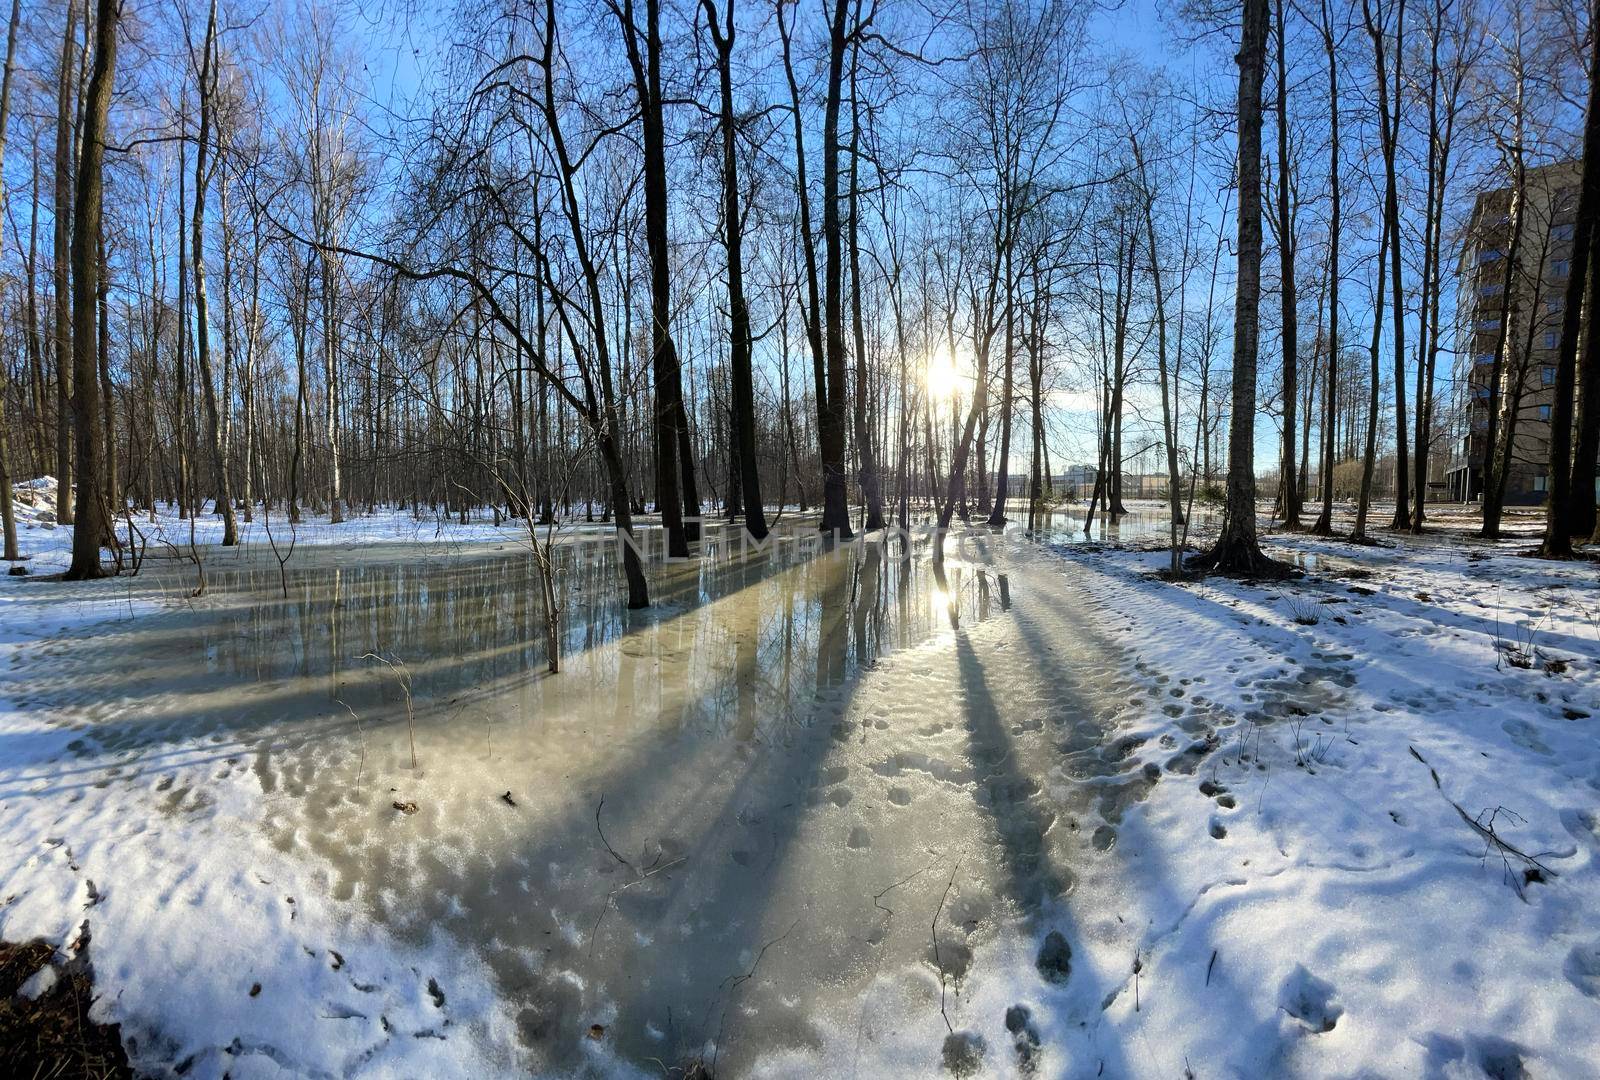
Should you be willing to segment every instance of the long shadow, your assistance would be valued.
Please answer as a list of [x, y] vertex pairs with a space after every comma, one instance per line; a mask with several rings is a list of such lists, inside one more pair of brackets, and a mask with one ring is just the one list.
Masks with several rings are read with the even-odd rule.
[[[1138, 767], [1142, 741], [1117, 735], [1118, 714], [1125, 709], [1155, 709], [1158, 703], [1135, 696], [1141, 691], [1158, 695], [1162, 686], [1156, 679], [1140, 677], [1128, 644], [1106, 632], [1102, 621], [1067, 595], [1067, 580], [1035, 575], [1035, 586], [1056, 588], [1057, 595], [1034, 594], [1016, 604], [1015, 621], [1021, 643], [1041, 676], [1096, 655], [1103, 670], [1116, 673], [1108, 683], [1096, 685], [1101, 703], [1075, 701], [1065, 710], [1055, 710], [1070, 727], [1058, 749], [1073, 765], [1074, 774], [1090, 782], [1089, 792], [1098, 792], [1098, 811], [1106, 829], [1115, 829], [1115, 843], [1104, 845], [1105, 857], [1121, 858], [1129, 884], [1137, 890], [1139, 907], [1166, 921], [1152, 922], [1138, 938], [1149, 967], [1153, 948], [1162, 993], [1204, 995], [1230, 983], [1226, 960], [1214, 973], [1206, 962], [1211, 952], [1210, 919], [1184, 925], [1195, 896], [1179, 893], [1172, 874], [1158, 856], [1171, 838], [1159, 840], [1145, 832], [1143, 816], [1124, 814], [1132, 799], [1140, 799], [1158, 783], [1192, 783], [1196, 759], [1183, 753], [1171, 756], [1163, 768], [1156, 763]], [[1130, 994], [1131, 972], [1127, 969], [1103, 972], [1100, 984], [1089, 987], [1096, 1000], [1070, 999], [1067, 1008], [1098, 1017], [1120, 995]], [[1111, 1028], [1085, 1020], [1095, 1051], [1120, 1056], [1124, 1049], [1110, 1037]], [[1047, 606], [1060, 623], [1061, 640], [1053, 642], [1030, 608]], [[1103, 1073], [1109, 1076], [1130, 1074], [1127, 1061], [1107, 1059]], [[1085, 732], [1074, 718], [1093, 715], [1098, 732]], [[1187, 728], [1204, 745], [1210, 745], [1209, 727]], [[1058, 645], [1081, 644], [1070, 658], [1062, 656]], [[1182, 925], [1185, 931], [1174, 952], [1170, 935]]]
[[[1231, 908], [1229, 890], [1254, 874], [1248, 871], [1201, 883], [1198, 891], [1179, 892], [1174, 885], [1174, 875], [1159, 862], [1158, 853], [1172, 844], [1172, 837], [1153, 838], [1145, 830], [1144, 818], [1136, 815], [1122, 823], [1118, 847], [1138, 856], [1128, 861], [1132, 884], [1140, 891], [1142, 903], [1157, 916], [1144, 939], [1146, 950], [1154, 949], [1154, 962], [1148, 965], [1163, 994], [1230, 995], [1234, 979], [1228, 954], [1214, 947], [1216, 932]], [[1201, 620], [1238, 633], [1248, 641], [1250, 650], [1284, 658], [1290, 650], [1307, 651], [1316, 646], [1305, 637], [1292, 631], [1265, 627], [1250, 619], [1240, 619], [1246, 612], [1188, 590], [1171, 598], [1181, 617]], [[1282, 1055], [1289, 1045], [1282, 1038], [1277, 1010], [1255, 1017], [1232, 1040], [1240, 1055], [1216, 1065], [1257, 1075], [1277, 1074], [1292, 1067]], [[1023, 638], [1040, 663], [1047, 662], [1048, 648], [1040, 634], [1027, 632], [1028, 619], [1019, 619]], [[1400, 881], [1383, 886], [1397, 894], [1406, 886]], [[1166, 775], [1168, 782], [1192, 782], [1192, 777]], [[1260, 998], [1261, 987], [1244, 987], [1249, 997]], [[1202, 906], [1198, 898], [1214, 887], [1219, 887]], [[1170, 587], [1146, 581], [1144, 587], [1157, 590]], [[1420, 867], [1410, 880], [1427, 872]], [[1291, 992], [1288, 982], [1279, 994]]]
[[[1052, 863], [1048, 834], [1056, 822], [1056, 812], [1046, 809], [1041, 783], [1017, 766], [1018, 751], [1001, 722], [999, 708], [980, 660], [965, 632], [957, 632], [955, 643], [957, 667], [963, 691], [963, 710], [971, 759], [977, 769], [977, 800], [987, 813], [996, 839], [996, 857], [1004, 876], [1003, 890], [1023, 915], [1023, 924], [1038, 943], [1043, 941], [1047, 931], [1060, 933], [1070, 945], [1081, 940], [1081, 931], [1068, 899], [1072, 876]], [[1052, 995], [1050, 985], [1041, 982], [1040, 992], [1049, 996], [1070, 1017], [1091, 1026], [1110, 976], [1094, 969], [1081, 947], [1075, 951], [1066, 985]], [[1128, 1073], [1128, 1060], [1119, 1041], [1096, 1032], [1093, 1046], [1100, 1057], [1097, 1075], [1122, 1076]]]
[[[669, 1019], [676, 1057], [685, 1062], [703, 1056], [709, 1066], [740, 1074], [756, 1053], [815, 1045], [809, 1018], [768, 1007], [758, 1010], [759, 1029], [751, 1029], [737, 1002], [762, 990], [760, 966], [772, 949], [805, 949], [816, 928], [807, 926], [805, 898], [778, 891], [785, 867], [808, 816], [805, 805], [831, 752], [852, 733], [844, 718], [854, 686], [851, 658], [852, 592], [857, 606], [866, 602], [854, 560], [832, 562], [818, 569], [827, 575], [816, 606], [815, 707], [792, 718], [775, 736], [752, 748], [740, 772], [702, 790], [678, 825], [696, 834], [683, 850], [689, 871], [645, 895], [627, 897], [618, 904], [618, 914], [633, 926], [693, 927], [688, 933], [656, 933], [644, 948], [628, 935], [615, 934], [602, 943], [600, 955], [621, 969], [631, 964], [646, 965], [652, 974], [611, 988], [624, 1052], [638, 1061], [650, 1056], [651, 1040], [638, 1034]], [[744, 646], [741, 683], [753, 678], [758, 650]]]

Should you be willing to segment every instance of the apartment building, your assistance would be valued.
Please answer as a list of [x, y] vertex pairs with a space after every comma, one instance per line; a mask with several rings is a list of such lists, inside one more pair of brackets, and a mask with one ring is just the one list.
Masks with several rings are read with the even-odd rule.
[[[1446, 482], [1451, 499], [1476, 502], [1483, 493], [1491, 409], [1498, 415], [1497, 440], [1503, 443], [1507, 429], [1512, 432], [1512, 455], [1505, 490], [1506, 505], [1538, 505], [1547, 491], [1549, 432], [1558, 349], [1582, 163], [1568, 160], [1528, 171], [1520, 206], [1514, 207], [1511, 186], [1485, 191], [1477, 195], [1457, 269], [1458, 298], [1456, 320], [1456, 430]], [[1518, 239], [1516, 266], [1508, 265], [1514, 231]], [[1496, 356], [1500, 358], [1498, 383], [1494, 378]]]

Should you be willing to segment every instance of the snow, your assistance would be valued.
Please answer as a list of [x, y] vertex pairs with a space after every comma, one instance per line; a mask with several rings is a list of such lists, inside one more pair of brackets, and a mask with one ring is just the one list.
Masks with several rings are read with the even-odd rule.
[[18, 989], [18, 996], [29, 1001], [34, 1000], [50, 992], [57, 982], [58, 976], [55, 966], [47, 965], [36, 972], [25, 981]]
[[[325, 513], [303, 512], [303, 521], [291, 527], [281, 511], [267, 516], [258, 510], [252, 523], [238, 518], [239, 541], [246, 547], [270, 548], [275, 540], [280, 549], [334, 545], [347, 547], [400, 542], [418, 545], [419, 553], [430, 554], [463, 544], [524, 541], [526, 529], [521, 521], [502, 517], [497, 525], [491, 511], [475, 508], [463, 525], [455, 515], [420, 507], [409, 510], [386, 507], [365, 512], [351, 508], [345, 520], [334, 525]], [[15, 507], [22, 564], [34, 575], [65, 571], [71, 556], [72, 528], [55, 523], [56, 480], [47, 475], [15, 484]], [[192, 542], [205, 550], [221, 542], [224, 524], [209, 501], [196, 519], [180, 518], [172, 505], [160, 504], [154, 517], [139, 511], [132, 515], [136, 546], [142, 545], [148, 556], [156, 560], [185, 557]], [[117, 534], [125, 540], [129, 529], [128, 517], [118, 517]], [[564, 525], [567, 532], [584, 526]]]
[[[1279, 550], [1358, 562], [1373, 574], [1354, 583], [1329, 572], [1271, 589], [1214, 581], [1179, 589], [1154, 584], [1144, 574], [1163, 564], [1162, 556], [1079, 556], [1079, 585], [1128, 622], [1112, 630], [1138, 654], [1154, 701], [1169, 695], [1232, 719], [1197, 774], [1235, 804], [1229, 809], [1171, 771], [1159, 748], [1164, 736], [1183, 738], [1173, 723], [1152, 715], [1139, 733], [1168, 778], [1123, 822], [1118, 843], [1131, 849], [1119, 915], [1142, 958], [1143, 1009], [1131, 1013], [1126, 992], [1103, 1013], [1094, 1053], [1115, 1042], [1140, 1049], [1136, 1069], [1156, 1073], [1347, 1075], [1352, 1071], [1407, 1075], [1594, 1075], [1600, 1058], [1600, 1009], [1586, 965], [1599, 941], [1600, 757], [1591, 714], [1600, 710], [1597, 623], [1600, 601], [1592, 565], [1551, 564], [1425, 541], [1373, 553], [1301, 539], [1275, 542]], [[1551, 870], [1548, 882], [1523, 884], [1524, 862], [1504, 858], [1458, 815], [1450, 799]], [[1512, 666], [1505, 650], [1532, 642], [1532, 668]], [[1315, 625], [1294, 621], [1311, 604]]]
[[[0, 580], [0, 936], [70, 946], [88, 920], [101, 1019], [120, 1022], [136, 1067], [158, 1076], [478, 1076], [517, 1071], [644, 1076], [702, 1057], [722, 1075], [803, 1076], [1424, 1076], [1600, 1076], [1600, 591], [1593, 566], [1521, 558], [1532, 542], [1408, 536], [1379, 549], [1274, 535], [1269, 550], [1308, 567], [1291, 582], [1163, 584], [1131, 521], [1119, 547], [1006, 537], [935, 585], [923, 560], [906, 569], [855, 552], [688, 573], [696, 588], [647, 617], [617, 624], [612, 591], [575, 572], [566, 577], [568, 668], [552, 681], [531, 677], [513, 614], [517, 527], [416, 521], [393, 513], [298, 530], [306, 574], [338, 566], [345, 583], [333, 609], [270, 606], [278, 566], [268, 553], [206, 553], [211, 592], [187, 597], [191, 567], [163, 561], [136, 578], [86, 584]], [[384, 642], [408, 659], [417, 692], [415, 771], [400, 693], [354, 659]], [[69, 529], [23, 531], [36, 571], [64, 564]], [[435, 576], [401, 590], [413, 563]], [[398, 622], [368, 639], [387, 604]]]

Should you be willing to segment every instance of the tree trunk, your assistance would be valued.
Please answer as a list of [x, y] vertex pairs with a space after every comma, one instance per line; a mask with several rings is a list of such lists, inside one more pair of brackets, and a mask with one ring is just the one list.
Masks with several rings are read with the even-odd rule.
[[1289, 135], [1288, 131], [1285, 0], [1276, 0], [1276, 31], [1278, 179], [1277, 202], [1281, 285], [1282, 351], [1284, 404], [1281, 476], [1283, 487], [1284, 527], [1300, 528], [1301, 495], [1296, 477], [1295, 451], [1297, 375], [1297, 302], [1295, 284], [1295, 264], [1296, 248], [1290, 198]]
[[118, 484], [115, 433], [114, 393], [110, 370], [109, 264], [106, 252], [105, 232], [103, 228], [97, 238], [96, 256], [99, 272], [96, 300], [98, 315], [98, 329], [96, 353], [102, 403], [102, 438], [104, 449], [104, 460], [102, 471], [105, 504], [107, 508], [108, 528], [114, 532], [117, 508], [121, 505], [120, 489]]
[[1128, 372], [1127, 341], [1133, 290], [1132, 281], [1138, 244], [1132, 234], [1125, 231], [1119, 221], [1118, 240], [1126, 243], [1126, 259], [1119, 255], [1114, 302], [1112, 384], [1107, 422], [1109, 435], [1105, 497], [1106, 511], [1113, 519], [1128, 512], [1122, 501], [1122, 443], [1125, 388]]
[[[244, 439], [241, 474], [242, 486], [243, 520], [248, 523], [253, 521], [253, 483], [256, 447], [256, 358], [259, 341], [261, 236], [260, 221], [253, 209], [252, 216], [252, 240], [249, 287], [250, 291], [244, 346], [245, 352], [243, 377], [241, 387]], [[263, 496], [269, 492], [264, 480], [262, 488]]]
[[1479, 536], [1486, 538], [1498, 538], [1502, 507], [1500, 495], [1504, 488], [1503, 478], [1496, 475], [1495, 455], [1500, 424], [1501, 382], [1508, 363], [1511, 344], [1511, 327], [1516, 314], [1515, 291], [1516, 267], [1520, 260], [1526, 193], [1526, 174], [1525, 161], [1520, 144], [1520, 119], [1518, 145], [1513, 148], [1513, 183], [1510, 199], [1510, 241], [1506, 254], [1501, 293], [1504, 300], [1490, 377], [1484, 468], [1483, 515]]
[[[188, 240], [185, 228], [187, 213], [187, 142], [180, 140], [178, 147], [178, 173], [179, 195], [177, 231], [178, 235], [178, 317], [174, 371], [174, 412], [175, 492], [180, 520], [187, 519], [190, 510], [187, 453], [188, 336], [189, 330], [188, 303], [189, 272]], [[179, 116], [181, 125], [187, 121], [186, 94], [180, 94]]]
[[[1390, 239], [1389, 249], [1394, 349], [1396, 427], [1396, 507], [1391, 527], [1398, 530], [1410, 529], [1408, 444], [1404, 344], [1405, 323], [1401, 241], [1397, 187], [1397, 146], [1401, 113], [1401, 71], [1403, 64], [1405, 0], [1398, 1], [1395, 39], [1393, 101], [1391, 113], [1385, 44], [1381, 25], [1374, 22], [1368, 0], [1363, 0], [1363, 13], [1374, 48], [1385, 181], [1383, 217]], [[1381, 307], [1383, 299], [1380, 294], [1375, 303]]]
[[[1578, 377], [1579, 395], [1575, 425], [1577, 430], [1572, 486], [1574, 493], [1570, 527], [1575, 537], [1588, 537], [1590, 543], [1600, 543], [1600, 521], [1597, 514], [1596, 460], [1600, 453], [1600, 318], [1591, 316], [1586, 321], [1583, 349]], [[1600, 222], [1596, 222], [1591, 239], [1587, 311], [1600, 314], [1600, 268], [1593, 264], [1600, 259]]]
[[826, 359], [821, 320], [822, 306], [815, 244], [813, 235], [801, 103], [801, 91], [793, 68], [791, 34], [783, 16], [784, 0], [777, 0], [777, 22], [781, 40], [786, 80], [790, 91], [790, 105], [796, 161], [796, 201], [798, 213], [798, 242], [803, 255], [807, 300], [801, 305], [806, 334], [812, 357], [814, 397], [817, 416], [819, 446], [829, 421]]
[[[1009, 493], [1009, 462], [1014, 404], [1015, 309], [1014, 241], [1008, 237], [1014, 228], [1009, 225], [1005, 227], [1008, 235], [1003, 261], [1005, 278], [1004, 319], [1005, 323], [1004, 364], [1000, 410], [1001, 437], [994, 499], [987, 522], [992, 527], [1002, 527], [1007, 521], [1005, 509]], [[1010, 199], [1002, 196], [1008, 204]]]
[[[3, 552], [0, 557], [13, 562], [21, 557], [18, 547], [7, 435], [10, 427], [6, 414], [7, 375], [4, 363], [0, 363], [0, 531], [3, 535]], [[20, 13], [20, 0], [13, 0], [8, 29], [3, 75], [0, 79], [0, 222], [6, 220], [6, 193], [3, 177], [3, 169]]]
[[98, 287], [97, 241], [101, 230], [102, 173], [104, 144], [116, 59], [116, 33], [121, 10], [119, 0], [98, 0], [95, 27], [95, 48], [92, 74], [89, 80], [73, 224], [72, 248], [74, 406], [78, 470], [72, 560], [66, 575], [70, 581], [103, 577], [100, 548], [111, 536], [101, 474], [103, 462], [95, 322]]
[[[199, 97], [199, 131], [196, 147], [191, 241], [196, 319], [196, 344], [215, 480], [216, 503], [224, 522], [222, 546], [237, 546], [238, 535], [211, 353], [208, 297], [205, 266], [205, 217], [209, 172], [213, 95], [216, 83], [216, 0], [212, 0], [197, 78]], [[335, 479], [334, 496], [337, 508], [338, 488]]]
[[[1575, 498], [1593, 504], [1593, 446], [1589, 447], [1590, 489], [1573, 491], [1571, 459], [1579, 335], [1590, 260], [1595, 241], [1596, 222], [1600, 217], [1600, 24], [1593, 24], [1590, 35], [1591, 48], [1588, 97], [1585, 123], [1582, 175], [1559, 344], [1549, 438], [1549, 478], [1545, 533], [1539, 552], [1547, 558], [1571, 557]], [[1600, 318], [1592, 307], [1588, 317], [1591, 323]], [[1593, 10], [1600, 11], [1600, 5], [1591, 5]]]
[[824, 117], [823, 154], [824, 327], [826, 368], [826, 406], [821, 410], [819, 436], [824, 485], [821, 530], [845, 539], [853, 535], [849, 521], [846, 480], [846, 348], [843, 325], [843, 240], [840, 216], [839, 125], [846, 46], [849, 0], [834, 0], [830, 29], [830, 44]]
[[[1140, 174], [1149, 264], [1156, 309], [1156, 318], [1159, 388], [1162, 399], [1162, 420], [1168, 478], [1170, 572], [1176, 578], [1181, 572], [1181, 553], [1178, 535], [1183, 516], [1181, 502], [1181, 484], [1178, 467], [1177, 436], [1171, 404], [1171, 383], [1168, 366], [1166, 300], [1161, 274], [1154, 214], [1154, 194], [1149, 186], [1144, 163], [1137, 136], [1130, 136], [1135, 161]], [[1292, 435], [1289, 444], [1289, 457], [1293, 454]]]
[[859, 175], [861, 119], [857, 94], [858, 48], [853, 48], [850, 72], [851, 114], [852, 125], [849, 178], [849, 245], [852, 323], [854, 344], [854, 422], [861, 492], [866, 508], [864, 529], [869, 532], [881, 530], [885, 526], [880, 468], [869, 422], [868, 405], [869, 393], [861, 286], [859, 243]]
[[[644, 54], [639, 51], [638, 30], [634, 23], [632, 0], [626, 0], [618, 15], [634, 78], [641, 113], [646, 244], [649, 256], [652, 372], [654, 386], [655, 480], [657, 499], [670, 557], [687, 558], [689, 551], [679, 479], [686, 474], [692, 481], [692, 455], [687, 432], [678, 430], [685, 417], [678, 357], [670, 332], [670, 254], [668, 242], [668, 198], [659, 67], [660, 63], [659, 0], [646, 0]], [[680, 457], [687, 458], [680, 473]]]
[[69, 243], [73, 197], [72, 172], [73, 77], [72, 60], [76, 35], [77, 0], [68, 0], [59, 74], [54, 189], [54, 332], [51, 345], [56, 371], [57, 405], [56, 452], [57, 491], [56, 514], [58, 523], [68, 524], [74, 521], [73, 483], [73, 383], [74, 367], [72, 303], [69, 278], [70, 264]]
[[761, 492], [757, 452], [752, 357], [752, 332], [743, 281], [742, 235], [743, 225], [737, 164], [735, 119], [731, 70], [731, 57], [736, 34], [734, 0], [726, 0], [726, 31], [719, 31], [714, 0], [703, 0], [717, 56], [723, 164], [724, 207], [730, 325], [730, 352], [735, 450], [746, 531], [758, 541], [768, 534]]
[[[1441, 154], [1438, 115], [1438, 97], [1440, 77], [1439, 48], [1442, 26], [1436, 23], [1430, 35], [1428, 97], [1428, 149], [1423, 238], [1423, 268], [1419, 301], [1419, 339], [1415, 421], [1412, 532], [1419, 535], [1424, 530], [1433, 402], [1432, 385], [1437, 346], [1433, 338], [1437, 323], [1429, 315], [1437, 307], [1439, 232], [1443, 209], [1442, 205], [1444, 176], [1440, 163]], [[1435, 1], [1435, 13], [1443, 18]]]
[[56, 466], [49, 465], [51, 435], [47, 420], [47, 407], [45, 399], [46, 378], [43, 343], [38, 309], [39, 279], [37, 270], [38, 238], [41, 204], [40, 161], [38, 129], [36, 124], [31, 139], [31, 169], [29, 231], [25, 271], [26, 300], [24, 310], [26, 324], [27, 352], [31, 375], [31, 398], [35, 416], [34, 433], [35, 456], [41, 474]]
[[1262, 96], [1268, 23], [1268, 0], [1244, 0], [1241, 47], [1237, 57], [1240, 73], [1238, 104], [1239, 145], [1238, 164], [1239, 189], [1238, 258], [1234, 329], [1234, 354], [1230, 430], [1227, 520], [1214, 548], [1196, 560], [1196, 568], [1251, 577], [1278, 572], [1282, 567], [1261, 553], [1256, 533], [1255, 484], [1253, 450], [1259, 323], [1261, 243], [1261, 150]]
[[305, 431], [309, 405], [307, 398], [307, 338], [309, 331], [310, 286], [313, 254], [308, 252], [304, 271], [297, 292], [291, 295], [289, 307], [290, 326], [294, 339], [297, 378], [293, 432], [293, 444], [288, 473], [287, 514], [291, 525], [298, 524], [301, 519], [299, 495], [300, 473], [304, 455]]
[[1383, 301], [1388, 263], [1384, 261], [1390, 244], [1399, 242], [1390, 232], [1389, 221], [1386, 215], [1382, 222], [1378, 261], [1378, 279], [1373, 304], [1373, 327], [1369, 350], [1370, 361], [1368, 411], [1361, 480], [1355, 524], [1351, 536], [1352, 541], [1365, 542], [1369, 539], [1366, 530], [1376, 465], [1377, 433], [1381, 378], [1379, 349], [1381, 344]]

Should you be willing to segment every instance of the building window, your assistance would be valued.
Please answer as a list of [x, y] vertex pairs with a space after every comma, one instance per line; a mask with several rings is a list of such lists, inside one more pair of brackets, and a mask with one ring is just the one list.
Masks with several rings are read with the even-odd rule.
[[1500, 328], [1501, 322], [1498, 318], [1479, 319], [1475, 324], [1475, 329], [1479, 331], [1488, 332], [1496, 331]]
[[1548, 313], [1556, 313], [1561, 311], [1564, 305], [1563, 299], [1558, 297], [1546, 300], [1546, 308]]
[[1547, 331], [1544, 335], [1544, 348], [1549, 349], [1557, 348], [1559, 336], [1556, 331]]
[[1548, 476], [1544, 474], [1540, 474], [1533, 478], [1533, 491], [1539, 493], [1544, 493], [1548, 491]]
[[1486, 401], [1490, 396], [1490, 388], [1483, 386], [1474, 386], [1472, 389], [1472, 397], [1478, 401]]
[[1476, 355], [1475, 360], [1476, 365], [1488, 366], [1492, 365], [1494, 361], [1494, 354], [1490, 353], [1485, 353]]
[[1548, 387], [1554, 385], [1556, 378], [1556, 367], [1551, 365], [1545, 365], [1541, 367], [1541, 386]]
[[1552, 406], [1548, 404], [1543, 405], [1539, 405], [1537, 409], [1537, 416], [1539, 420], [1548, 422], [1551, 418]]
[[1481, 285], [1477, 291], [1477, 295], [1481, 298], [1486, 299], [1498, 296], [1503, 293], [1504, 287], [1503, 282], [1494, 282]]
[[1573, 238], [1575, 231], [1575, 225], [1572, 223], [1567, 223], [1554, 226], [1551, 230], [1551, 235], [1554, 240], [1564, 241], [1568, 241]]
[[1482, 264], [1490, 263], [1498, 260], [1502, 257], [1502, 253], [1498, 249], [1488, 248], [1483, 250], [1479, 253], [1478, 262]]
[[1552, 270], [1553, 276], [1560, 278], [1564, 278], [1568, 276], [1570, 272], [1570, 260], [1566, 259], [1557, 259], [1552, 261]]

